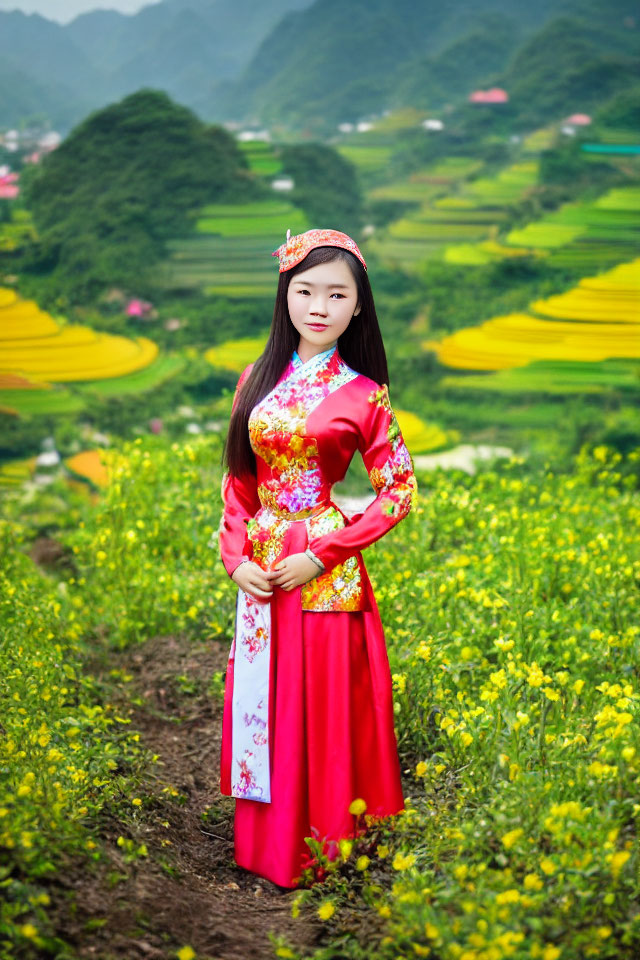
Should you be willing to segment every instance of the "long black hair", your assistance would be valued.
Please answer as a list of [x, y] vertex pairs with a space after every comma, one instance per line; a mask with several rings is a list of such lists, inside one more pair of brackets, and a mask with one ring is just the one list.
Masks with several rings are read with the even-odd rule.
[[300, 336], [290, 319], [287, 302], [288, 287], [292, 278], [301, 270], [336, 260], [342, 260], [349, 265], [356, 284], [360, 312], [352, 317], [347, 328], [338, 339], [337, 348], [340, 355], [351, 368], [381, 384], [389, 384], [386, 355], [367, 272], [354, 254], [340, 247], [324, 246], [312, 249], [302, 261], [290, 269], [280, 273], [269, 337], [263, 353], [256, 361], [240, 390], [231, 418], [223, 453], [223, 464], [230, 473], [237, 476], [256, 472], [256, 460], [249, 440], [248, 425], [249, 415], [254, 406], [274, 388], [298, 345]]

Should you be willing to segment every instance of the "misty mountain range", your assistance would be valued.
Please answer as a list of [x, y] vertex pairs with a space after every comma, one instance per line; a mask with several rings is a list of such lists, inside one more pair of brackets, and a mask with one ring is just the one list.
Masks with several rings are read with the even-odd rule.
[[518, 0], [491, 0], [490, 7], [479, 0], [420, 0], [164, 0], [131, 16], [104, 10], [89, 12], [62, 26], [37, 14], [0, 11], [0, 126], [13, 126], [43, 117], [64, 135], [90, 112], [142, 87], [160, 88], [210, 122], [236, 121], [314, 130], [396, 106], [409, 105], [434, 109], [463, 100], [474, 85], [503, 82], [520, 91], [523, 101], [533, 93], [526, 71], [549, 73], [540, 83], [552, 88], [555, 76], [591, 70], [614, 90], [638, 70], [638, 31], [635, 0], [538, 0], [537, 5]]

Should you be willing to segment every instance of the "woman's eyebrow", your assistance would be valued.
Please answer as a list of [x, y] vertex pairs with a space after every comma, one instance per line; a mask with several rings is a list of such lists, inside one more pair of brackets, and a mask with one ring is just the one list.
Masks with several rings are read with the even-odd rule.
[[[348, 289], [348, 285], [344, 284], [335, 283], [327, 284], [327, 286], [331, 287], [344, 289]], [[314, 286], [315, 284], [311, 282], [303, 280], [297, 280], [295, 279], [291, 282], [302, 284], [306, 286]]]

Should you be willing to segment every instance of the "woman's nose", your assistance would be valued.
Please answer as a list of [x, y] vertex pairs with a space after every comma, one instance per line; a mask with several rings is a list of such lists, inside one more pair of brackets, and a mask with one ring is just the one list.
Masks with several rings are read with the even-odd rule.
[[327, 309], [324, 297], [321, 295], [316, 295], [313, 300], [312, 305], [311, 313], [316, 314], [320, 314], [326, 317]]

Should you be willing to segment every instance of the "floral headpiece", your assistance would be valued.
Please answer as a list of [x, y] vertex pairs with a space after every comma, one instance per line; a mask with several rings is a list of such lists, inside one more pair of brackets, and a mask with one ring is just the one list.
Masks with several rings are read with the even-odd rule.
[[290, 269], [304, 259], [312, 249], [322, 246], [335, 246], [344, 248], [356, 256], [362, 264], [365, 270], [367, 269], [366, 263], [355, 241], [345, 233], [331, 229], [311, 229], [301, 234], [291, 237], [288, 228], [286, 241], [271, 254], [279, 257], [279, 273]]

